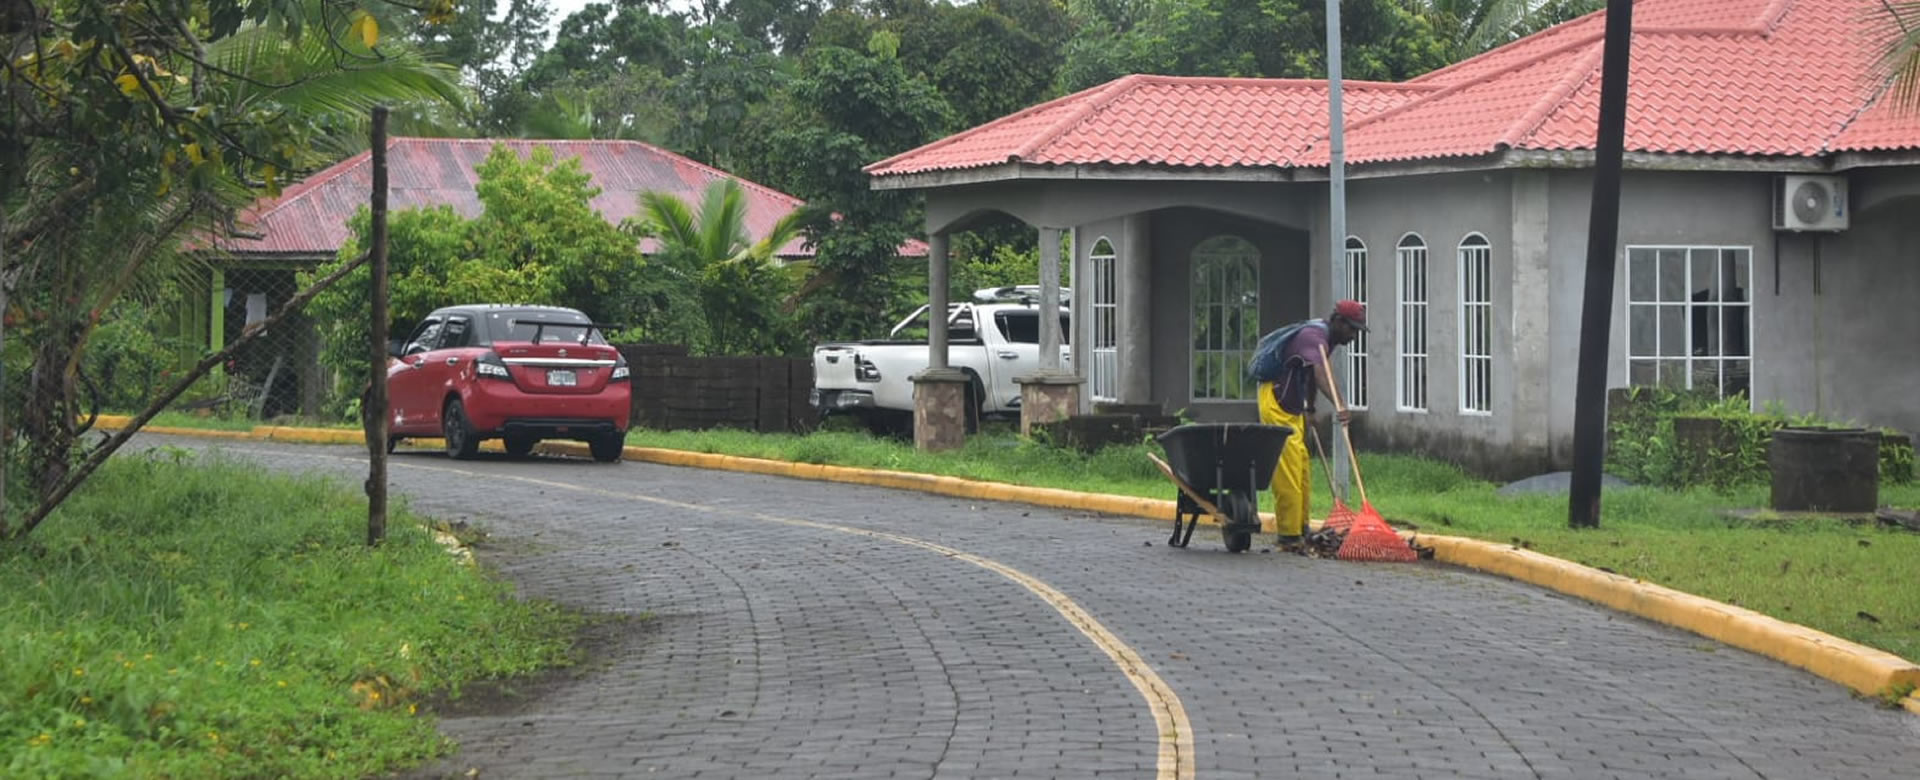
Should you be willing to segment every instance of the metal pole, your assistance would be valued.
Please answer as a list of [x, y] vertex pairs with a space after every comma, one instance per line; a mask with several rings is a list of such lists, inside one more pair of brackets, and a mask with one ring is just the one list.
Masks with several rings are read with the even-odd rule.
[[1574, 459], [1569, 498], [1569, 522], [1572, 527], [1599, 527], [1601, 483], [1605, 449], [1605, 399], [1612, 302], [1614, 287], [1631, 27], [1631, 0], [1607, 0], [1602, 76], [1577, 376], [1574, 429]]
[[368, 479], [365, 488], [368, 498], [367, 544], [376, 547], [383, 539], [386, 531], [388, 467], [387, 459], [388, 419], [388, 399], [386, 381], [388, 357], [388, 236], [387, 213], [388, 187], [387, 144], [387, 106], [379, 105], [372, 109], [371, 158], [372, 165], [370, 274], [371, 278], [371, 358], [368, 389], [362, 412], [370, 458]]
[[[1339, 0], [1326, 0], [1328, 94], [1329, 98], [1329, 204], [1330, 285], [1331, 301], [1338, 301], [1351, 296], [1351, 281], [1345, 253], [1346, 234], [1344, 119], [1342, 77], [1342, 56]], [[1334, 436], [1331, 469], [1335, 488], [1342, 500], [1349, 491], [1350, 471], [1346, 436]], [[1344, 376], [1349, 372], [1342, 372], [1335, 377]]]

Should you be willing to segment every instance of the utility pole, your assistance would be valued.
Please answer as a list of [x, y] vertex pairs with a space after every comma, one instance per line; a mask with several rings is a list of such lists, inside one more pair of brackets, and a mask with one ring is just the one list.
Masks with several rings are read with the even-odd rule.
[[[1329, 104], [1329, 207], [1330, 287], [1331, 301], [1338, 301], [1352, 296], [1350, 275], [1345, 249], [1347, 230], [1346, 222], [1344, 126], [1340, 16], [1340, 0], [1326, 0], [1327, 67]], [[1331, 470], [1338, 495], [1342, 500], [1349, 491], [1350, 467], [1346, 436], [1332, 436]], [[1350, 373], [1350, 369], [1336, 375], [1336, 381]]]
[[366, 441], [369, 451], [369, 472], [365, 488], [368, 498], [367, 542], [370, 547], [380, 544], [386, 532], [388, 481], [387, 445], [389, 428], [386, 378], [388, 359], [388, 233], [387, 214], [388, 192], [387, 127], [388, 109], [384, 104], [372, 108], [371, 155], [372, 170], [370, 271], [371, 275], [371, 361], [369, 369], [369, 384], [362, 410]]
[[1569, 520], [1571, 528], [1599, 527], [1602, 477], [1605, 449], [1605, 400], [1612, 300], [1614, 291], [1631, 31], [1632, 0], [1607, 0], [1601, 87], [1578, 360], [1574, 428], [1574, 460], [1569, 496]]

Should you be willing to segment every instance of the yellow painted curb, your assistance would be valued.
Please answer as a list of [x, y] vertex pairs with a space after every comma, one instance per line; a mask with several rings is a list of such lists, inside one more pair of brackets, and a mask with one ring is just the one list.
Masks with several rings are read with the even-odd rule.
[[[1868, 695], [1881, 695], [1903, 684], [1920, 685], [1920, 665], [1888, 653], [1749, 610], [1508, 545], [1472, 539], [1400, 531], [1401, 535], [1434, 549], [1434, 560], [1519, 580], [1688, 631], [1786, 663]], [[1090, 493], [969, 480], [953, 477], [633, 446], [622, 453], [630, 459], [664, 465], [721, 470], [916, 491], [972, 500], [1007, 502], [1161, 520], [1171, 519], [1175, 501]], [[251, 433], [151, 427], [142, 429], [168, 434], [339, 443], [364, 443], [360, 431], [261, 427]], [[588, 448], [575, 442], [543, 442], [542, 451], [585, 456]], [[1920, 693], [1903, 700], [1906, 709], [1920, 715]], [[1272, 529], [1272, 513], [1262, 513], [1264, 527]], [[104, 428], [115, 427], [104, 415], [97, 424]]]

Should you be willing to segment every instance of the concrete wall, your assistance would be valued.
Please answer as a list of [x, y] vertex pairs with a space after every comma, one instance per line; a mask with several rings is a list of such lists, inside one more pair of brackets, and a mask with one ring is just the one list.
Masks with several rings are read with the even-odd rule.
[[1309, 291], [1304, 287], [1310, 278], [1307, 233], [1217, 212], [1188, 208], [1176, 208], [1153, 212], [1150, 221], [1153, 296], [1151, 349], [1154, 369], [1151, 379], [1152, 399], [1171, 411], [1185, 408], [1194, 419], [1202, 421], [1254, 421], [1259, 415], [1254, 401], [1196, 401], [1191, 398], [1191, 282], [1192, 252], [1201, 242], [1218, 235], [1236, 235], [1252, 243], [1260, 253], [1260, 316], [1262, 332], [1308, 316]]
[[[1523, 397], [1536, 391], [1515, 381], [1514, 346], [1513, 171], [1352, 180], [1348, 186], [1348, 232], [1367, 245], [1370, 403], [1352, 428], [1357, 448], [1419, 452], [1452, 461], [1474, 471], [1501, 477], [1535, 474], [1544, 462], [1543, 443], [1530, 445], [1516, 438], [1518, 432], [1538, 431], [1538, 417], [1517, 426], [1515, 417]], [[1492, 269], [1492, 415], [1463, 414], [1460, 387], [1460, 304], [1458, 247], [1471, 232], [1489, 239]], [[1426, 412], [1399, 410], [1397, 392], [1399, 333], [1397, 244], [1409, 233], [1418, 233], [1428, 248], [1428, 400]], [[1315, 231], [1312, 253], [1316, 263], [1312, 310], [1318, 316], [1330, 310], [1328, 271], [1331, 250], [1323, 227]], [[1521, 335], [1532, 339], [1539, 335], [1521, 323]], [[1326, 225], [1324, 204], [1315, 225]], [[1344, 360], [1337, 360], [1336, 371], [1345, 369]]]
[[[1794, 410], [1920, 432], [1920, 262], [1920, 187], [1920, 167], [1859, 171], [1849, 175], [1852, 198], [1867, 209], [1853, 213], [1851, 229], [1835, 235], [1779, 233], [1772, 231], [1773, 175], [1756, 173], [1628, 171], [1623, 180], [1618, 263], [1611, 312], [1608, 387], [1626, 386], [1626, 248], [1638, 244], [1750, 246], [1752, 253], [1752, 394], [1757, 408], [1775, 400]], [[1570, 465], [1581, 296], [1592, 178], [1589, 171], [1553, 171], [1550, 186], [1550, 249], [1553, 259], [1550, 406], [1552, 448], [1558, 465]]]
[[926, 224], [930, 232], [945, 230], [985, 214], [998, 212], [1009, 215], [1036, 227], [1047, 226], [1068, 228], [1164, 208], [1195, 207], [1305, 230], [1309, 227], [1309, 209], [1302, 194], [1312, 189], [1312, 185], [1280, 183], [1200, 182], [1152, 182], [1101, 180], [1016, 180], [954, 187], [928, 192]]
[[[1764, 275], [1756, 271], [1761, 306], [1755, 313], [1756, 354], [1765, 370], [1756, 367], [1756, 399], [1778, 401], [1793, 410], [1920, 434], [1920, 198], [1919, 194], [1901, 198], [1868, 200], [1866, 210], [1853, 213], [1849, 230], [1834, 235], [1783, 235], [1779, 248], [1780, 288], [1774, 295], [1770, 266]], [[1870, 195], [1875, 180], [1895, 171], [1854, 176], [1849, 188]], [[1909, 183], [1920, 183], [1920, 167], [1901, 170]]]

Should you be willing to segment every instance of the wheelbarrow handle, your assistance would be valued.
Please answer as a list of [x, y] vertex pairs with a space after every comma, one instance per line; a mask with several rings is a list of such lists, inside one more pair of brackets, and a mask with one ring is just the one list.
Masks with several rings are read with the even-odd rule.
[[1153, 461], [1160, 469], [1176, 486], [1180, 491], [1207, 511], [1211, 515], [1224, 524], [1232, 521], [1215, 504], [1200, 495], [1186, 483], [1177, 476], [1170, 466], [1158, 457], [1150, 453], [1146, 453], [1146, 457]]

